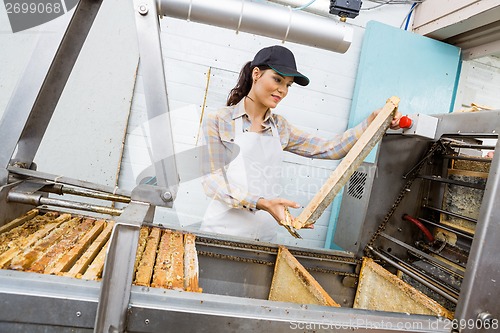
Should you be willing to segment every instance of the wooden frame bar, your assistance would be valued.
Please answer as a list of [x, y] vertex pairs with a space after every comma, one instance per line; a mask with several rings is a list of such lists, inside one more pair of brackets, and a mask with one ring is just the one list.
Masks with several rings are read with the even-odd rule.
[[389, 127], [400, 100], [398, 97], [394, 96], [387, 100], [385, 105], [378, 114], [341, 162], [315, 196], [294, 221], [293, 226], [297, 229], [315, 223], [329, 205], [347, 182], [356, 169], [360, 166], [363, 161], [370, 152], [381, 139]]

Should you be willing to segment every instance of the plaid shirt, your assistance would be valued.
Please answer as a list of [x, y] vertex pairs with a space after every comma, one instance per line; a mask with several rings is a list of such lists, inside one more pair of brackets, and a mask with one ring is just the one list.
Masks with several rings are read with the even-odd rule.
[[[244, 109], [244, 99], [236, 105], [223, 108], [218, 111], [206, 114], [203, 124], [204, 139], [207, 146], [203, 159], [204, 175], [203, 184], [206, 194], [211, 197], [226, 203], [230, 207], [247, 210], [252, 212], [256, 210], [256, 205], [260, 196], [250, 193], [236, 184], [228, 184], [226, 173], [229, 162], [236, 156], [238, 149], [234, 143], [235, 135], [235, 119], [243, 116], [243, 131], [249, 131], [251, 123]], [[292, 125], [283, 117], [268, 110], [265, 116], [263, 124], [264, 128], [261, 134], [272, 136], [271, 124], [275, 125], [279, 133], [280, 140], [283, 150], [307, 157], [322, 159], [342, 159], [353, 146], [368, 126], [367, 120], [341, 134], [329, 139], [321, 138], [306, 132]]]

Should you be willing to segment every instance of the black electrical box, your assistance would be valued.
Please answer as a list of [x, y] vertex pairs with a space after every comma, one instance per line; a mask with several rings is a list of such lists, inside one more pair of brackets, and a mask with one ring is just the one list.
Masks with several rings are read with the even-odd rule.
[[330, 8], [329, 13], [340, 16], [342, 18], [354, 18], [358, 15], [361, 8], [362, 2], [361, 0], [330, 0]]

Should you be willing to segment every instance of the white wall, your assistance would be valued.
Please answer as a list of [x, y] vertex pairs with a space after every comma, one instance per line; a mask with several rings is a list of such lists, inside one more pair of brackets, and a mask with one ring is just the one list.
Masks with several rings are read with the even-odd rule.
[[454, 111], [457, 111], [470, 109], [472, 103], [496, 109], [500, 109], [500, 96], [499, 92], [500, 82], [500, 58], [494, 56], [491, 56], [463, 62], [460, 77]]
[[0, 62], [3, 66], [0, 66], [0, 118], [3, 113], [8, 103], [10, 96], [14, 90], [18, 80], [30, 58], [36, 41], [36, 29], [33, 29], [15, 34], [12, 33], [6, 11], [4, 6], [0, 6]]

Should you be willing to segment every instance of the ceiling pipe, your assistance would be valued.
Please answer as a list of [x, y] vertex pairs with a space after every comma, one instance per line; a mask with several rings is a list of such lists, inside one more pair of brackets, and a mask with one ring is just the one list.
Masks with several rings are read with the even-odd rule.
[[273, 38], [281, 40], [310, 46], [344, 54], [348, 50], [353, 38], [353, 29], [347, 25], [330, 18], [294, 10], [290, 7], [274, 4], [241, 0], [218, 0], [214, 1], [202, 0], [158, 0], [158, 10], [160, 15], [217, 26], [233, 30], [237, 33], [241, 31]]
[[[316, 0], [308, 6], [300, 10], [307, 12], [331, 18], [336, 17], [329, 13], [330, 0]], [[272, 2], [286, 6], [290, 6], [293, 8], [298, 8], [304, 5], [307, 2], [304, 0], [268, 0], [268, 2]]]

